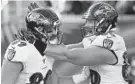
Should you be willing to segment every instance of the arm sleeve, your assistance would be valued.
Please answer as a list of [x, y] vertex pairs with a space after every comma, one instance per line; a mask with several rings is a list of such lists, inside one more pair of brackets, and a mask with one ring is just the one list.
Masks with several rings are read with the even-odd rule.
[[89, 67], [85, 66], [80, 74], [73, 75], [72, 78], [75, 84], [81, 83], [82, 82], [86, 80], [90, 75]]

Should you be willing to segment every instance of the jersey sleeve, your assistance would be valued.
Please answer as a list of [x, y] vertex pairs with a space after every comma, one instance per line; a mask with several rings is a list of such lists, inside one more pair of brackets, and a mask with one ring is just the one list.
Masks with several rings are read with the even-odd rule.
[[93, 43], [91, 43], [95, 46], [97, 46], [107, 49], [113, 53], [117, 60], [116, 64], [115, 62], [114, 65], [117, 64], [123, 64], [123, 56], [126, 51], [127, 51], [126, 48], [125, 43], [122, 37], [118, 35], [114, 34], [116, 35], [113, 36], [109, 34], [110, 35], [101, 36], [97, 37]]
[[27, 58], [28, 54], [26, 53], [27, 49], [27, 47], [26, 49], [27, 43], [26, 42], [22, 42], [22, 41], [17, 40], [12, 42], [11, 42], [6, 51], [5, 54], [4, 58], [10, 61], [15, 62], [25, 62]]

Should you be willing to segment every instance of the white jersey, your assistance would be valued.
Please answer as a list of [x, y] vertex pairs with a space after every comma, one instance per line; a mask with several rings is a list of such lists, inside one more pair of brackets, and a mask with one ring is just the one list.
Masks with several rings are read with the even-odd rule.
[[[42, 83], [43, 81], [46, 76], [48, 72], [49, 70], [50, 72], [51, 67], [48, 67], [48, 65], [50, 66], [52, 65], [49, 65], [50, 62], [47, 62], [47, 61], [46, 56], [42, 56], [37, 49], [36, 49], [34, 45], [29, 43], [25, 41], [15, 40], [17, 41], [14, 41], [11, 43], [7, 49], [7, 50], [5, 54], [5, 59], [8, 59], [9, 61], [16, 62], [21, 62], [23, 66], [23, 68], [19, 75], [19, 76], [15, 84], [33, 84], [32, 82], [37, 81], [39, 79], [41, 78], [39, 77], [43, 77], [42, 79]], [[34, 77], [38, 77], [36, 78], [34, 80]], [[49, 63], [47, 64], [45, 63]], [[31, 80], [31, 83], [30, 81]]]
[[[96, 66], [85, 66], [83, 71], [82, 74], [84, 74], [79, 76], [83, 76], [86, 80], [86, 77], [92, 76], [94, 77], [91, 77], [90, 82], [91, 80], [90, 84], [127, 84], [127, 81], [126, 83], [123, 77], [122, 71], [122, 67], [124, 64], [125, 59], [124, 58], [126, 57], [123, 57], [126, 51], [127, 51], [125, 45], [124, 41], [122, 37], [116, 34], [111, 34], [109, 33], [106, 35], [95, 36], [84, 38], [82, 42], [83, 42], [84, 48], [88, 48], [92, 46], [97, 46], [105, 48], [109, 50], [116, 56], [117, 62], [113, 64], [107, 64]], [[88, 75], [86, 75], [86, 73], [91, 73]], [[76, 76], [72, 78], [76, 79], [74, 78], [78, 76]], [[77, 80], [74, 81], [77, 83]], [[89, 67], [89, 71], [88, 69]], [[98, 54], [98, 51], [97, 52]]]

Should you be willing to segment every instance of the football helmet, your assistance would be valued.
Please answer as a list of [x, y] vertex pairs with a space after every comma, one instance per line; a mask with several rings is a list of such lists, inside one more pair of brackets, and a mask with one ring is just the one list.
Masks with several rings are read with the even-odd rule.
[[100, 2], [102, 3], [97, 3], [92, 5], [92, 7], [91, 5], [83, 16], [83, 17], [81, 18], [86, 19], [86, 23], [85, 24], [81, 29], [83, 37], [94, 35], [99, 35], [105, 33], [106, 33], [112, 29], [115, 28], [117, 22], [118, 14], [116, 10], [110, 5], [106, 3], [104, 3]]
[[49, 42], [51, 44], [60, 44], [62, 40], [63, 35], [61, 31], [59, 30], [60, 24], [60, 22], [58, 16], [57, 17], [56, 13], [49, 9], [39, 8], [35, 8], [37, 9], [34, 9], [27, 14], [26, 19], [25, 19], [28, 31], [31, 31], [34, 35], [37, 38], [35, 39], [42, 40], [40, 41], [47, 43], [45, 42]]

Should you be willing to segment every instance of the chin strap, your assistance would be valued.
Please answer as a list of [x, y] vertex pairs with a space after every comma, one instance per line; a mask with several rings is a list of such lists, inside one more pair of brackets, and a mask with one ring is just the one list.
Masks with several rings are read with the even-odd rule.
[[24, 28], [19, 28], [17, 34], [13, 35], [15, 36], [15, 40], [16, 39], [27, 41], [30, 43], [34, 44], [37, 39], [31, 32], [31, 31], [28, 30]]

